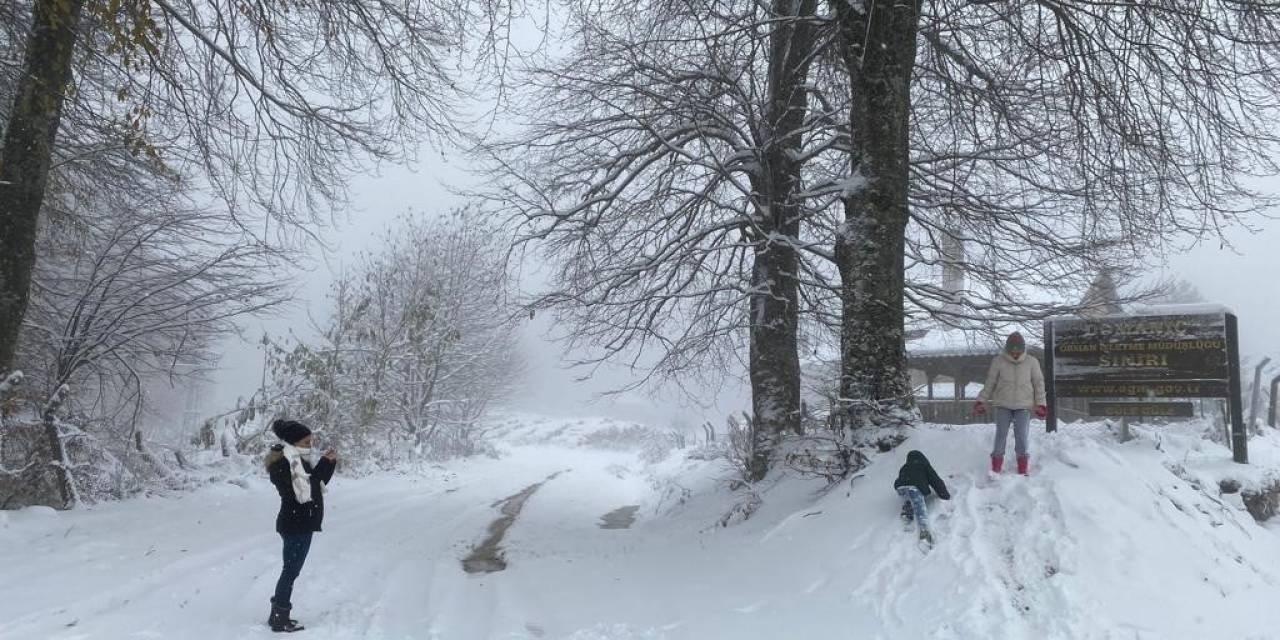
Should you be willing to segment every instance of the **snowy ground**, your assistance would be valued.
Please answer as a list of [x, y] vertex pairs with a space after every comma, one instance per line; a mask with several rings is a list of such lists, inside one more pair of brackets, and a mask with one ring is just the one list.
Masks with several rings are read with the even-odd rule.
[[[505, 456], [459, 462], [418, 475], [335, 479], [327, 499], [328, 515], [295, 593], [295, 613], [308, 627], [303, 639], [567, 639], [986, 638], [1280, 638], [1280, 536], [1254, 523], [1234, 496], [1219, 496], [1216, 478], [1238, 472], [1225, 450], [1186, 433], [1151, 430], [1122, 445], [1097, 430], [1037, 435], [1033, 476], [989, 478], [983, 470], [989, 427], [921, 427], [905, 447], [877, 459], [859, 478], [824, 492], [820, 483], [789, 479], [766, 488], [764, 507], [745, 523], [723, 529], [714, 524], [732, 500], [715, 463], [686, 460], [680, 451], [653, 465], [653, 451], [575, 447], [585, 435], [612, 426], [603, 421], [507, 420], [495, 430]], [[278, 567], [278, 539], [272, 531], [276, 499], [265, 479], [242, 487], [225, 483], [176, 498], [132, 500], [64, 514], [35, 509], [0, 514], [0, 639], [197, 637], [205, 639], [272, 637], [262, 624]], [[901, 526], [891, 482], [908, 448], [924, 449], [952, 488], [954, 500], [934, 507], [938, 546], [925, 556]], [[499, 515], [497, 503], [561, 471], [532, 494], [504, 540], [506, 571], [468, 575], [460, 563]], [[640, 507], [631, 528], [600, 528], [602, 515], [630, 505]], [[1266, 438], [1255, 443], [1254, 461], [1280, 468], [1280, 441]]]

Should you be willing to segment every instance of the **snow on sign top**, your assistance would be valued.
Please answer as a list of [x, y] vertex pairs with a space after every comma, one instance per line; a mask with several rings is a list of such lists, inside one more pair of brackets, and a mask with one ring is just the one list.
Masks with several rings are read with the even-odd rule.
[[1233, 310], [1224, 305], [1215, 303], [1188, 303], [1183, 304], [1137, 305], [1133, 305], [1134, 315], [1205, 315], [1234, 314]]
[[[1086, 319], [1093, 320], [1150, 316], [1205, 315], [1234, 314], [1233, 309], [1218, 303], [1185, 303], [1187, 304], [1130, 305], [1125, 313]], [[1081, 316], [1073, 315], [1069, 316], [1056, 316], [1047, 319], [1052, 322], [1065, 321], [1077, 321], [1085, 318]]]

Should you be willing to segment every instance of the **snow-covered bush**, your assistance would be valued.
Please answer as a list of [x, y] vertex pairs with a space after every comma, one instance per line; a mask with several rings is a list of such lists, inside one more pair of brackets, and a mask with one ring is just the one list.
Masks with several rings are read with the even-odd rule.
[[754, 449], [751, 417], [744, 413], [741, 421], [732, 415], [726, 417], [726, 432], [720, 435], [710, 422], [703, 424], [704, 441], [686, 450], [685, 458], [689, 460], [704, 461], [722, 460], [731, 473], [731, 482], [735, 486], [749, 484], [750, 466]]
[[[32, 505], [52, 506], [58, 508], [125, 498], [151, 491], [186, 488], [194, 485], [194, 480], [182, 471], [159, 459], [144, 447], [122, 445], [112, 438], [100, 438], [92, 432], [59, 420], [49, 423], [18, 419], [6, 422], [0, 446], [4, 467], [0, 475], [0, 508], [16, 508]], [[51, 429], [55, 430], [63, 448], [58, 454], [50, 454]], [[59, 458], [56, 465], [48, 461], [55, 455]], [[61, 473], [64, 469], [69, 471], [69, 478]]]
[[860, 470], [867, 465], [869, 458], [863, 447], [844, 430], [839, 431], [788, 437], [780, 449], [787, 469], [802, 475], [821, 477], [830, 484], [837, 482]]
[[751, 517], [763, 504], [763, 499], [757, 491], [748, 488], [741, 491], [727, 512], [723, 514], [717, 522], [722, 527], [726, 527], [743, 522]]
[[638, 424], [627, 424], [625, 425], [612, 425], [586, 433], [579, 440], [578, 445], [583, 447], [613, 450], [630, 450], [639, 449], [660, 436], [653, 428]]
[[677, 450], [685, 448], [687, 440], [683, 434], [675, 430], [663, 431], [639, 424], [627, 424], [625, 425], [614, 425], [588, 432], [579, 438], [576, 446], [619, 451], [637, 451], [641, 461], [650, 464], [660, 462]]
[[497, 457], [497, 451], [493, 444], [484, 439], [484, 432], [473, 425], [446, 425], [437, 431], [435, 435], [423, 443], [420, 454], [428, 460], [440, 461], [455, 458], [480, 456]]
[[301, 420], [316, 430], [320, 446], [340, 448], [345, 457], [393, 460], [424, 456], [434, 459], [488, 453], [481, 441], [480, 419], [494, 402], [502, 398], [518, 371], [511, 279], [505, 259], [508, 243], [501, 231], [474, 214], [462, 210], [442, 220], [410, 215], [388, 230], [381, 246], [336, 279], [329, 294], [333, 307], [328, 318], [315, 327], [316, 338], [296, 338], [292, 342], [268, 341], [273, 378], [264, 409], [268, 414]]

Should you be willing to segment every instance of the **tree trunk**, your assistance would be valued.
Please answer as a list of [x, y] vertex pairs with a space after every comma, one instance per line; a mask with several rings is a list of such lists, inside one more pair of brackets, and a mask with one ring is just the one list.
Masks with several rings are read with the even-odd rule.
[[71, 74], [72, 55], [75, 47], [83, 0], [36, 0], [33, 9], [33, 25], [0, 155], [0, 373], [12, 367], [20, 328], [28, 301], [31, 278], [35, 262], [35, 245], [40, 211], [51, 165], [52, 150]]
[[68, 391], [65, 385], [55, 391], [42, 412], [42, 423], [45, 441], [47, 467], [53, 470], [54, 495], [48, 497], [56, 503], [49, 505], [61, 510], [69, 509], [79, 504], [78, 493], [75, 488], [70, 463], [57, 421], [56, 413], [60, 410]]
[[904, 253], [908, 210], [910, 89], [920, 11], [919, 0], [882, 3], [866, 9], [866, 2], [833, 1], [841, 33], [841, 48], [851, 87], [850, 133], [852, 181], [842, 197], [846, 220], [836, 241], [835, 254], [841, 279], [842, 315], [840, 395], [845, 423], [853, 427], [901, 424], [909, 420], [913, 406], [904, 342]]
[[815, 14], [817, 0], [774, 0], [775, 17], [798, 17], [798, 20], [776, 22], [770, 35], [766, 119], [762, 126], [762, 167], [754, 182], [757, 231], [765, 236], [757, 239], [752, 272], [749, 369], [752, 388], [754, 453], [749, 476], [753, 481], [765, 477], [774, 447], [784, 433], [800, 433], [800, 369], [798, 351], [798, 246], [803, 209], [796, 196], [802, 188], [800, 154], [807, 110], [807, 79], [814, 48], [813, 24], [804, 19]]
[[798, 323], [796, 282], [793, 276], [798, 262], [794, 248], [773, 241], [762, 244], [756, 251], [752, 275], [754, 292], [751, 303], [751, 329], [749, 358], [755, 444], [750, 476], [752, 480], [761, 480], [767, 472], [772, 451], [783, 433], [800, 431], [799, 409], [800, 389], [797, 332]]

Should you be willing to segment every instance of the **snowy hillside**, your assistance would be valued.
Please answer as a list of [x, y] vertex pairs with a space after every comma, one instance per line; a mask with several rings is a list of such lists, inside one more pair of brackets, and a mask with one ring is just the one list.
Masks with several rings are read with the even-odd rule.
[[[335, 480], [327, 497], [328, 515], [295, 591], [295, 613], [309, 628], [298, 637], [316, 639], [523, 639], [1032, 638], [1277, 638], [1280, 630], [1280, 536], [1254, 522], [1235, 495], [1219, 495], [1218, 479], [1235, 475], [1247, 485], [1266, 477], [1265, 466], [1280, 467], [1280, 442], [1270, 436], [1253, 441], [1255, 465], [1246, 469], [1230, 464], [1228, 450], [1201, 440], [1193, 431], [1140, 431], [1138, 439], [1121, 445], [1100, 428], [1036, 435], [1032, 477], [990, 477], [984, 472], [988, 427], [920, 427], [904, 447], [879, 457], [854, 480], [825, 491], [820, 483], [792, 478], [764, 487], [764, 505], [746, 522], [723, 529], [715, 524], [734, 501], [719, 463], [690, 459], [679, 449], [654, 464], [663, 438], [622, 423], [508, 417], [494, 427], [503, 457], [474, 459], [431, 468], [423, 477], [387, 474]], [[198, 637], [204, 639], [266, 638], [267, 600], [278, 569], [279, 542], [272, 529], [276, 498], [260, 476], [241, 486], [223, 483], [175, 498], [141, 499], [62, 514], [39, 509], [0, 513], [0, 639]], [[952, 489], [953, 501], [934, 504], [937, 546], [925, 555], [899, 521], [892, 482], [907, 449], [923, 449]], [[506, 570], [468, 574], [462, 564], [518, 495], [518, 512], [496, 547]]]

